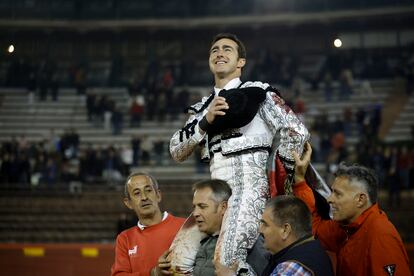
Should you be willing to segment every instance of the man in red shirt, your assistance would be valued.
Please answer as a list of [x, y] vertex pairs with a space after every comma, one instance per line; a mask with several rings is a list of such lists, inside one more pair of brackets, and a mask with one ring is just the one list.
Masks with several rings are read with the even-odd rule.
[[115, 256], [115, 261], [110, 272], [112, 276], [145, 276], [150, 275], [151, 269], [157, 265], [158, 259], [170, 246], [174, 238], [184, 221], [184, 219], [175, 217], [165, 212], [161, 212], [159, 205], [161, 198], [161, 193], [159, 189], [157, 181], [150, 175], [142, 173], [134, 173], [127, 178], [125, 186], [125, 195], [124, 202], [127, 207], [135, 212], [139, 220], [137, 225], [126, 230], [119, 234], [116, 241]]
[[297, 154], [293, 153], [296, 162], [295, 173], [295, 184], [293, 190], [295, 195], [304, 201], [312, 212], [312, 226], [315, 237], [320, 240], [325, 249], [336, 253], [337, 261], [336, 271], [338, 276], [345, 275], [411, 275], [408, 262], [408, 257], [399, 234], [384, 212], [380, 210], [377, 201], [377, 195], [378, 183], [373, 171], [358, 165], [346, 166], [341, 164], [335, 175], [336, 177], [332, 186], [332, 193], [327, 199], [331, 207], [333, 220], [323, 220], [316, 211], [315, 200], [312, 191], [306, 183], [304, 176], [310, 161], [311, 151], [310, 143], [306, 143], [302, 160]]

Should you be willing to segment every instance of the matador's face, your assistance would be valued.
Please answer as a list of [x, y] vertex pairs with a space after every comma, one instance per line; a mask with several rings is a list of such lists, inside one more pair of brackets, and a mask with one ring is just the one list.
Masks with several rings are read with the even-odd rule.
[[209, 64], [211, 72], [213, 73], [215, 77], [232, 79], [233, 78], [240, 77], [241, 73], [241, 69], [245, 64], [246, 60], [243, 58], [239, 58], [238, 53], [238, 46], [236, 42], [232, 40], [227, 38], [223, 38], [215, 42], [210, 49]]

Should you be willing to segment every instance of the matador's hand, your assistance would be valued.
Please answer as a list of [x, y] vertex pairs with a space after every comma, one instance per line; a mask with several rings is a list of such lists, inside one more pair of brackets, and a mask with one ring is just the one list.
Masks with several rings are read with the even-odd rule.
[[217, 116], [222, 116], [226, 114], [225, 112], [229, 107], [224, 97], [216, 96], [211, 103], [208, 109], [208, 111], [206, 115], [206, 119], [209, 124], [212, 124]]

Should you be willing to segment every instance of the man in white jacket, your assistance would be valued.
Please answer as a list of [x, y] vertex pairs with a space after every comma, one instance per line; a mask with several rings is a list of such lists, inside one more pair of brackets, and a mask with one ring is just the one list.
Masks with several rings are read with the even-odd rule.
[[266, 169], [271, 150], [275, 150], [288, 175], [284, 187], [286, 193], [291, 192], [292, 175], [294, 171], [294, 161], [291, 155], [292, 149], [301, 153], [304, 143], [309, 137], [308, 131], [293, 112], [287, 107], [277, 91], [268, 84], [259, 82], [244, 82], [240, 80], [242, 69], [246, 63], [246, 51], [242, 42], [234, 34], [219, 34], [213, 40], [210, 50], [209, 65], [215, 79], [214, 89], [209, 97], [205, 97], [198, 103], [189, 108], [190, 117], [183, 128], [175, 132], [170, 142], [170, 151], [173, 158], [180, 162], [188, 158], [197, 146], [201, 146], [202, 159], [210, 163], [211, 177], [227, 181], [232, 189], [232, 193], [224, 219], [214, 257], [225, 265], [230, 266], [237, 264], [239, 273], [254, 274], [246, 261], [247, 252], [254, 244], [258, 236], [259, 224], [266, 202], [269, 197], [269, 187]]

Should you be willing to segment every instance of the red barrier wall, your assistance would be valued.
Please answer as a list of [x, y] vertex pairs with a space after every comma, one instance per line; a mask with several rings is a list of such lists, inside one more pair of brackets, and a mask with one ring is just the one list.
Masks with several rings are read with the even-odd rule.
[[110, 275], [110, 269], [114, 259], [114, 244], [0, 244], [0, 259], [1, 275], [36, 276], [57, 276], [105, 276]]
[[[106, 276], [110, 275], [110, 269], [114, 259], [114, 244], [0, 244], [0, 259], [1, 275], [32, 276]], [[414, 272], [414, 244], [407, 244], [406, 246], [410, 261], [411, 272]]]

